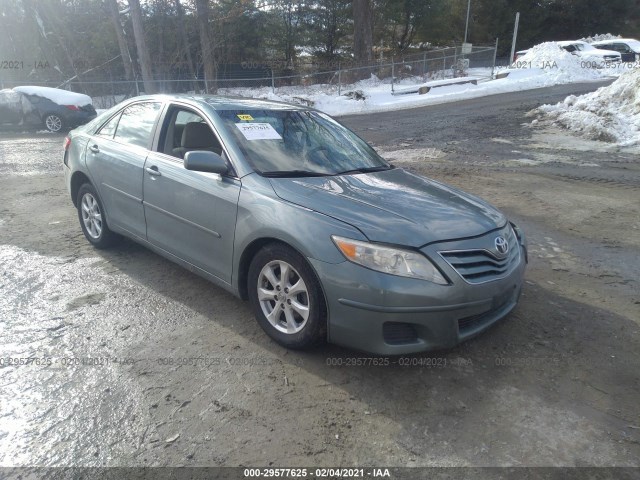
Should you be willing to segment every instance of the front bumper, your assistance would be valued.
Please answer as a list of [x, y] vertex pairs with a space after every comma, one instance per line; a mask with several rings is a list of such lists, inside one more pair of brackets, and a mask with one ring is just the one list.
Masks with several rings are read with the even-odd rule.
[[[523, 240], [516, 245], [519, 250], [518, 258], [500, 278], [477, 284], [468, 283], [450, 265], [437, 255], [438, 250], [447, 249], [447, 245], [433, 245], [423, 249], [451, 281], [451, 285], [444, 286], [425, 281], [388, 275], [363, 268], [350, 262], [331, 264], [309, 259], [321, 279], [327, 301], [329, 314], [328, 337], [329, 342], [355, 349], [382, 355], [396, 355], [450, 348], [481, 333], [510, 312], [516, 305], [521, 292], [526, 262], [526, 245]], [[487, 234], [494, 238], [496, 234]]]

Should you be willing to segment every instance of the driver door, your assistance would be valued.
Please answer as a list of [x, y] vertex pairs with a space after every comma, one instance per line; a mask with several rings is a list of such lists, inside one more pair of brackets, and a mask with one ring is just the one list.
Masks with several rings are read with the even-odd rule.
[[184, 153], [195, 150], [206, 150], [224, 154], [220, 141], [203, 114], [179, 105], [170, 105], [165, 116], [157, 148], [150, 153], [145, 163], [143, 185], [143, 203], [146, 220], [147, 240], [152, 244], [201, 270], [231, 284], [233, 247], [238, 200], [242, 182], [232, 174], [222, 175], [186, 170], [183, 164]]

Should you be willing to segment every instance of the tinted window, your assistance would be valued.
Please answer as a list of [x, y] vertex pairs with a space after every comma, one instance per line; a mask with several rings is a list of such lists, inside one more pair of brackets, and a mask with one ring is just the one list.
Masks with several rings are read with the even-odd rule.
[[119, 113], [106, 123], [97, 133], [97, 135], [113, 138], [114, 133], [115, 133], [119, 118], [121, 117]]
[[157, 102], [140, 103], [129, 106], [123, 112], [117, 127], [114, 139], [123, 142], [147, 148], [149, 144], [153, 127], [161, 108], [161, 103]]

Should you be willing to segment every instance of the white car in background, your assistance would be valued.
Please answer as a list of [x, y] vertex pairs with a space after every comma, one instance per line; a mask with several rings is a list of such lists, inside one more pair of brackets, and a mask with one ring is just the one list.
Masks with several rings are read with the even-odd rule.
[[611, 50], [599, 49], [584, 41], [561, 41], [557, 42], [560, 47], [569, 52], [584, 58], [587, 61], [599, 63], [608, 62], [621, 62], [621, 53]]
[[599, 49], [613, 50], [620, 53], [623, 62], [631, 62], [640, 61], [640, 41], [633, 39], [612, 39], [608, 40], [605, 40], [594, 42], [591, 45]]

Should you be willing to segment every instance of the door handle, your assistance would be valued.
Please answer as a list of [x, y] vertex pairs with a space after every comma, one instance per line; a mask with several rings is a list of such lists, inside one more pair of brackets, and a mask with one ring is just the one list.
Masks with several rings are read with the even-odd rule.
[[146, 167], [145, 170], [148, 173], [153, 176], [161, 176], [161, 174], [158, 170], [156, 166], [152, 166], [154, 167]]
[[89, 146], [89, 150], [94, 153], [99, 153], [99, 148], [97, 144], [96, 144]]

